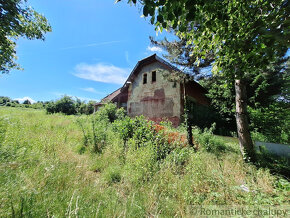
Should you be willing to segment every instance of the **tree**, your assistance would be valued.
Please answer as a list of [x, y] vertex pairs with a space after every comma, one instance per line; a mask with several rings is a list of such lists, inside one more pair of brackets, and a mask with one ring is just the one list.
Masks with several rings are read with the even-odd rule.
[[12, 101], [11, 100], [9, 97], [1, 96], [0, 97], [0, 105], [3, 106], [7, 104], [7, 103]]
[[[204, 78], [209, 76], [207, 68], [211, 66], [211, 65], [214, 61], [214, 56], [212, 52], [206, 54], [204, 59], [197, 66], [196, 60], [197, 56], [194, 56], [191, 52], [192, 48], [191, 45], [187, 45], [187, 43], [186, 39], [183, 39], [179, 37], [176, 40], [170, 41], [166, 38], [163, 40], [156, 41], [153, 37], [149, 37], [149, 38], [151, 42], [154, 46], [157, 46], [163, 49], [168, 53], [162, 55], [172, 63], [181, 67], [183, 71], [189, 75], [191, 75], [193, 79], [198, 80], [200, 80]], [[173, 29], [169, 31], [173, 33], [174, 34], [176, 34]]]
[[62, 98], [55, 102], [55, 104], [56, 112], [60, 112], [65, 114], [68, 115], [73, 115], [77, 113], [76, 106], [76, 102], [71, 98], [73, 97], [67, 96], [66, 95], [62, 97]]
[[[223, 113], [232, 113], [234, 102], [234, 84], [228, 82], [226, 77], [221, 74], [217, 74], [213, 75], [210, 71], [210, 67], [213, 63], [215, 59], [212, 53], [206, 55], [205, 60], [197, 66], [195, 57], [189, 54], [192, 49], [191, 45], [186, 45], [186, 41], [180, 38], [169, 42], [166, 38], [162, 40], [157, 41], [150, 37], [150, 40], [153, 45], [161, 48], [167, 52], [163, 55], [166, 59], [170, 60], [170, 62], [180, 66], [184, 72], [194, 77], [194, 79], [199, 81], [209, 92], [208, 97], [210, 97], [214, 107]], [[269, 65], [268, 69], [262, 73], [257, 75], [252, 75], [256, 77], [249, 77], [246, 82], [247, 88], [247, 104], [253, 107], [262, 107], [267, 106], [276, 101], [276, 98], [281, 96], [287, 88], [287, 67], [286, 62], [290, 60], [288, 57], [281, 56], [276, 62]]]
[[[198, 66], [205, 59], [207, 54], [213, 53], [215, 57], [212, 69], [214, 74], [220, 74], [226, 77], [228, 81], [234, 82], [235, 88], [236, 116], [237, 129], [240, 147], [242, 152], [247, 160], [255, 161], [255, 155], [253, 143], [250, 136], [247, 113], [246, 79], [254, 75], [259, 75], [268, 69], [269, 64], [276, 62], [278, 58], [286, 54], [289, 44], [289, 11], [288, 0], [224, 0], [218, 1], [202, 0], [141, 0], [139, 1], [143, 6], [143, 15], [146, 17], [151, 17], [150, 22], [156, 26], [156, 30], [168, 29], [172, 28], [180, 38], [186, 40], [187, 45], [191, 45], [190, 55], [197, 57], [195, 62]], [[136, 0], [129, 0], [129, 2], [136, 4]]]
[[20, 37], [25, 37], [28, 39], [39, 39], [44, 40], [44, 34], [51, 31], [51, 28], [46, 19], [46, 18], [38, 13], [29, 6], [27, 4], [27, 0], [0, 0], [0, 73], [7, 73], [13, 68], [17, 69], [21, 69], [15, 61], [16, 57], [16, 40]]
[[27, 99], [25, 100], [24, 100], [23, 104], [26, 105], [31, 105], [31, 102]]
[[[226, 77], [220, 74], [213, 75], [210, 70], [210, 66], [214, 61], [214, 55], [211, 53], [206, 56], [205, 60], [197, 66], [196, 62], [196, 57], [190, 55], [191, 45], [186, 45], [186, 40], [179, 38], [170, 41], [166, 39], [156, 41], [153, 37], [150, 37], [151, 44], [161, 48], [166, 52], [162, 55], [171, 62], [178, 66], [186, 73], [193, 76], [195, 80], [198, 80], [200, 84], [208, 90], [207, 96], [211, 99], [211, 108], [196, 105], [190, 112], [193, 116], [193, 124], [203, 128], [210, 127], [211, 123], [215, 122], [217, 126], [215, 132], [219, 134], [229, 134], [236, 129], [234, 108], [235, 104], [235, 94], [234, 83], [227, 81]], [[287, 75], [287, 67], [286, 62], [290, 59], [283, 56], [275, 63], [271, 64], [268, 70], [253, 77], [247, 78], [246, 84], [247, 86], [247, 103], [250, 107], [250, 130], [259, 130], [260, 133], [267, 135], [271, 142], [281, 143], [281, 134], [276, 134], [284, 125], [282, 121], [278, 123], [275, 119], [276, 124], [275, 128], [271, 128], [268, 124], [263, 127], [259, 121], [261, 116], [257, 116], [257, 114], [261, 115], [273, 107], [272, 105], [276, 103], [278, 99], [287, 99], [284, 94], [287, 89], [289, 82]], [[269, 116], [263, 118], [264, 122], [272, 122]], [[281, 114], [286, 114], [282, 107]], [[178, 78], [179, 83], [184, 80]]]

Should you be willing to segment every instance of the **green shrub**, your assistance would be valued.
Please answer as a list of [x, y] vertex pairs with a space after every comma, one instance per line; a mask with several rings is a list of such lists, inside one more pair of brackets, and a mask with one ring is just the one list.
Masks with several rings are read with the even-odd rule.
[[95, 102], [90, 100], [87, 104], [78, 99], [74, 100], [71, 96], [65, 96], [60, 99], [56, 101], [52, 101], [45, 103], [37, 103], [32, 105], [33, 108], [43, 108], [43, 106], [45, 106], [46, 112], [49, 114], [58, 113], [62, 113], [67, 115], [82, 114], [86, 114], [88, 115], [93, 113], [94, 111], [94, 106]]
[[192, 155], [193, 155], [193, 151], [192, 149], [187, 147], [183, 148], [178, 147], [178, 148], [175, 149], [168, 155], [167, 160], [168, 161], [175, 164], [175, 165], [180, 166], [181, 166], [185, 165], [188, 160], [191, 154]]
[[153, 139], [154, 136], [152, 128], [152, 122], [145, 119], [146, 118], [142, 115], [140, 116], [138, 116], [133, 119], [133, 127], [134, 129], [132, 138], [136, 141], [138, 147], [143, 146], [149, 141]]
[[215, 127], [214, 123], [210, 129], [205, 128], [204, 131], [202, 131], [198, 128], [197, 128], [193, 131], [193, 135], [196, 141], [199, 145], [201, 149], [202, 150], [206, 150], [204, 151], [215, 153], [217, 154], [221, 152], [225, 152], [227, 148], [223, 140], [213, 135], [213, 131]]
[[95, 152], [93, 153], [98, 153], [102, 151], [102, 149], [106, 146], [107, 142], [107, 137], [108, 133], [107, 132], [109, 127], [108, 126], [107, 120], [101, 120], [99, 117], [92, 115], [88, 117], [79, 117], [76, 121], [76, 122], [80, 128], [83, 134], [83, 146], [86, 147], [91, 147], [91, 151]]
[[136, 142], [136, 146], [139, 147], [146, 143], [147, 142], [153, 139], [153, 134], [152, 123], [144, 118], [144, 116], [140, 116], [132, 119], [128, 117], [123, 118], [122, 120], [116, 120], [113, 124], [113, 128], [115, 132], [118, 132], [122, 139], [127, 143], [128, 139], [133, 138]]
[[154, 146], [154, 149], [156, 157], [157, 161], [165, 159], [169, 153], [177, 147], [178, 146], [174, 143], [169, 143], [169, 142], [166, 135], [163, 134], [163, 132], [157, 132], [159, 133], [155, 133], [153, 139], [152, 137], [152, 142]]
[[64, 113], [64, 114], [68, 115], [72, 115], [77, 113], [76, 108], [75, 102], [72, 98], [68, 96], [64, 96], [64, 97], [57, 101], [55, 103], [56, 112]]
[[131, 120], [131, 118], [127, 116], [120, 120], [116, 120], [113, 124], [113, 129], [114, 131], [119, 133], [120, 137], [122, 138], [125, 143], [129, 140], [128, 139], [133, 137], [134, 127], [134, 123], [132, 118]]
[[108, 103], [101, 107], [100, 108], [96, 113], [96, 115], [100, 120], [104, 120], [106, 119], [111, 123], [118, 119], [123, 119], [125, 116], [125, 110], [122, 108], [118, 109], [116, 105], [112, 103]]
[[92, 131], [90, 136], [91, 142], [91, 143], [93, 146], [93, 151], [97, 153], [101, 152], [104, 147], [106, 146], [107, 142], [107, 133], [108, 129], [105, 121], [103, 121], [96, 119], [93, 116], [91, 120], [92, 127]]
[[290, 115], [289, 108], [285, 108], [281, 106], [277, 103], [275, 103], [267, 107], [256, 109], [250, 108], [248, 109], [249, 113], [250, 121], [251, 121], [250, 126], [254, 135], [255, 139], [260, 141], [276, 143], [289, 144], [290, 142], [289, 131], [290, 133], [290, 124], [289, 126]]
[[134, 140], [135, 150], [141, 147], [145, 147], [149, 145], [154, 149], [155, 153], [156, 160], [160, 160], [165, 158], [174, 148], [176, 145], [169, 143], [167, 138], [165, 134], [161, 131], [162, 132], [155, 132], [153, 128], [153, 123], [145, 119], [144, 116], [139, 116], [132, 119], [128, 117], [123, 118], [125, 119], [115, 121], [113, 124], [113, 130], [118, 133], [123, 140], [125, 144], [130, 139]]
[[46, 106], [46, 112], [49, 114], [57, 113], [57, 111], [56, 106], [54, 102], [49, 102]]
[[169, 120], [163, 120], [158, 124], [161, 125], [167, 128], [168, 129], [172, 130], [173, 129], [174, 129], [172, 122]]

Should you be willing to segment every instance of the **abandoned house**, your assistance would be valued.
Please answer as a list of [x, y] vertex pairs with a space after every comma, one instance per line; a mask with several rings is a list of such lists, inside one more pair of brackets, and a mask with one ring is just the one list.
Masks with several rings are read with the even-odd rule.
[[174, 126], [178, 126], [182, 122], [182, 118], [184, 113], [184, 96], [186, 96], [188, 100], [196, 104], [205, 105], [209, 104], [208, 100], [205, 95], [206, 91], [203, 87], [193, 80], [185, 83], [185, 87], [183, 82], [171, 82], [166, 79], [164, 75], [168, 75], [172, 72], [184, 73], [166, 61], [154, 54], [138, 62], [122, 87], [102, 99], [101, 102], [95, 105], [95, 112], [101, 106], [106, 103], [111, 102], [115, 103], [118, 107], [122, 107], [127, 110], [127, 114], [131, 117], [143, 115], [147, 118], [158, 123], [163, 120], [168, 120], [172, 122]]

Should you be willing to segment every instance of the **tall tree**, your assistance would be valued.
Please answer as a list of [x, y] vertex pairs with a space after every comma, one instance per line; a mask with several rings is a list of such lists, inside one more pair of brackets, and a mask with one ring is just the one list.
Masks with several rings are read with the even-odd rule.
[[[251, 139], [247, 117], [247, 109], [246, 78], [263, 73], [269, 65], [285, 54], [289, 45], [289, 9], [288, 0], [223, 0], [219, 1], [205, 0], [141, 0], [139, 1], [143, 6], [143, 15], [146, 17], [151, 16], [151, 22], [159, 30], [172, 28], [180, 38], [185, 39], [188, 45], [193, 45], [191, 51], [191, 55], [196, 56], [196, 64], [198, 65], [205, 59], [205, 55], [212, 52], [215, 57], [212, 70], [215, 74], [223, 74], [229, 81], [233, 81], [235, 85], [236, 119], [240, 148], [246, 159], [255, 161], [255, 155], [253, 143]], [[129, 2], [136, 4], [136, 0], [129, 0]]]
[[[205, 58], [197, 67], [196, 56], [191, 55], [192, 45], [187, 45], [185, 40], [180, 38], [170, 41], [166, 38], [156, 41], [153, 37], [149, 37], [152, 45], [160, 47], [166, 52], [163, 56], [170, 61], [170, 62], [180, 66], [186, 73], [193, 76], [193, 78], [201, 83], [207, 88], [214, 107], [223, 112], [227, 111], [228, 112], [232, 110], [234, 103], [234, 90], [233, 83], [229, 83], [226, 77], [221, 74], [217, 74], [213, 75], [211, 72], [211, 66], [215, 59], [213, 53], [206, 54]], [[249, 77], [246, 82], [247, 88], [247, 103], [252, 107], [268, 106], [275, 101], [277, 97], [281, 96], [287, 88], [287, 66], [286, 62], [290, 60], [289, 57], [282, 56], [275, 62], [269, 65], [267, 70], [262, 73], [252, 76], [256, 77]]]
[[40, 39], [44, 40], [44, 34], [51, 31], [51, 28], [46, 19], [46, 18], [38, 13], [29, 6], [27, 4], [27, 0], [0, 0], [0, 73], [8, 73], [12, 68], [21, 69], [15, 61], [16, 57], [16, 40], [20, 37], [25, 37], [29, 39]]

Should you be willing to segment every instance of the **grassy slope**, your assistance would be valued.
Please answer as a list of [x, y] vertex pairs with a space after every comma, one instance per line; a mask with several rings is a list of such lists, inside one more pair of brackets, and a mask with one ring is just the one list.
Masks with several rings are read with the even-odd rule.
[[[194, 153], [187, 149], [181, 156], [176, 153], [169, 155], [167, 159], [157, 165], [150, 165], [150, 151], [146, 150], [128, 151], [125, 164], [121, 158], [123, 150], [119, 139], [112, 132], [109, 138], [110, 143], [100, 155], [94, 155], [87, 151], [81, 155], [77, 151], [82, 145], [82, 133], [77, 125], [75, 116], [51, 115], [46, 115], [44, 111], [29, 109], [0, 108], [0, 118], [8, 122], [6, 134], [2, 143], [0, 138], [0, 216], [23, 215], [32, 217], [49, 216], [61, 217], [66, 215], [86, 217], [105, 216], [145, 216], [161, 214], [166, 216], [185, 215], [188, 205], [197, 204], [221, 204], [226, 205], [245, 204], [254, 205], [258, 204], [277, 205], [288, 203], [289, 183], [270, 174], [268, 170], [258, 169], [249, 164], [245, 164], [241, 158], [236, 144], [228, 144], [230, 148], [228, 153], [218, 155], [204, 151]], [[250, 190], [249, 192], [243, 191], [239, 186], [246, 185]], [[185, 161], [179, 161], [184, 153]], [[5, 128], [0, 126], [0, 131]]]

